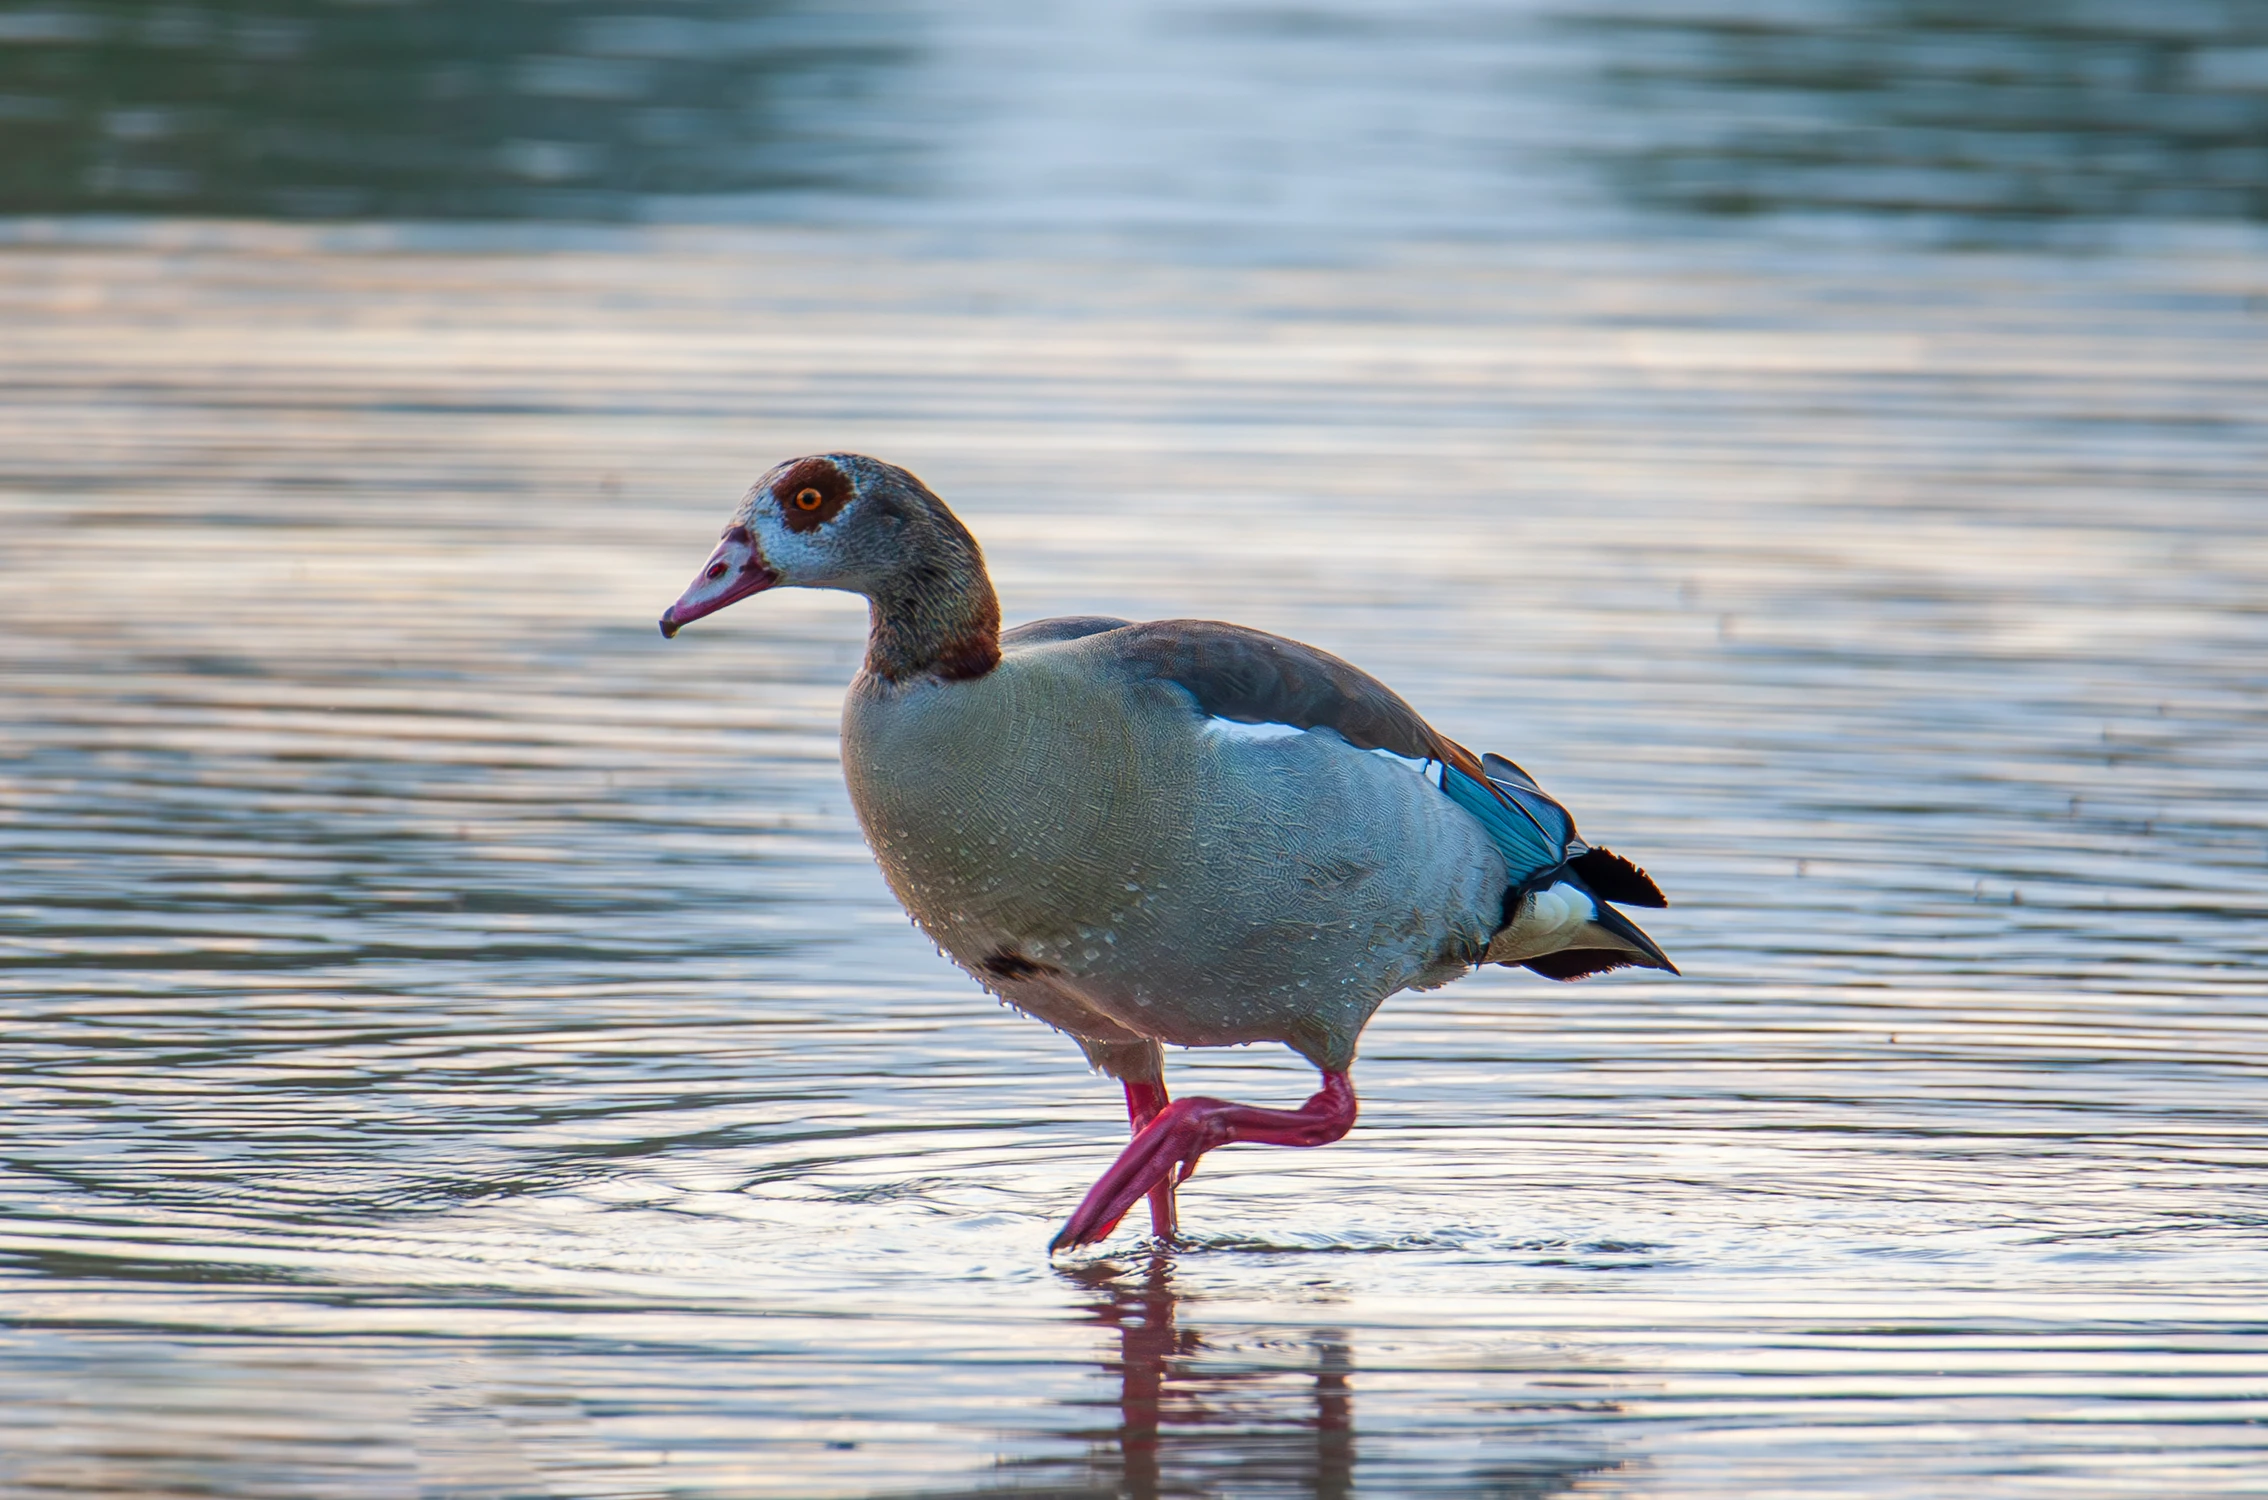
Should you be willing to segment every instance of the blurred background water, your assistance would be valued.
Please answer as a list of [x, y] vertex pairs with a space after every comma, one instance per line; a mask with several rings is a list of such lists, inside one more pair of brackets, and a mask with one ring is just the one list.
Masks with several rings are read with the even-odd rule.
[[[0, 1387], [0, 1491], [13, 1496], [1662, 1495], [2268, 1494], [2267, 525], [2259, 484], [2268, 445], [2268, 13], [2253, 5], [1690, 3], [1419, 6], [399, 3], [0, 6]], [[1123, 1137], [1116, 1095], [1056, 1036], [991, 1004], [904, 924], [860, 845], [835, 768], [834, 719], [864, 628], [850, 600], [767, 596], [663, 643], [653, 629], [747, 481], [780, 456], [835, 447], [880, 452], [928, 477], [983, 537], [1011, 614], [1220, 615], [1312, 640], [1377, 670], [1456, 737], [1519, 758], [1673, 896], [1652, 928], [1687, 972], [1560, 986], [1504, 970], [1387, 1005], [1364, 1043], [1362, 1126], [1326, 1152], [1223, 1151], [1183, 1192], [1190, 1244], [1047, 1261], [1043, 1243]], [[1290, 1103], [1310, 1077], [1285, 1055], [1177, 1054], [1177, 1087]]]
[[1192, 234], [1345, 239], [1694, 231], [1695, 221], [1824, 220], [1855, 234], [2026, 240], [2137, 220], [2253, 225], [2268, 217], [2268, 11], [2251, 0], [2009, 0], [1986, 9], [1949, 0], [1545, 0], [1388, 5], [876, 0], [670, 0], [631, 7], [602, 0], [260, 0], [206, 6], [138, 0], [55, 0], [0, 10], [0, 213], [741, 222], [883, 220], [1024, 231], [1151, 226]]

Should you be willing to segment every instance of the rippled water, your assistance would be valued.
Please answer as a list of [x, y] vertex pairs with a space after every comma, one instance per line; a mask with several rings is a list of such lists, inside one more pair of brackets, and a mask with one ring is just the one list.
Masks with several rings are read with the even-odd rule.
[[[2268, 512], [2261, 503], [2267, 285], [2255, 260], [1415, 251], [1340, 270], [1178, 270], [1111, 259], [928, 260], [875, 236], [681, 234], [536, 256], [248, 229], [0, 251], [0, 974], [10, 1023], [0, 1041], [0, 1484], [9, 1494], [324, 1496], [2258, 1494], [2268, 1490], [2268, 935]], [[1045, 1240], [1123, 1137], [1117, 1093], [1046, 1029], [998, 1009], [907, 928], [861, 849], [834, 765], [834, 716], [864, 628], [852, 601], [794, 594], [750, 602], [666, 645], [653, 629], [749, 477], [785, 454], [848, 445], [908, 463], [985, 539], [1011, 613], [1218, 614], [1309, 639], [1377, 669], [1455, 736], [1516, 756], [1673, 895], [1651, 927], [1687, 973], [1559, 986], [1504, 969], [1387, 1006], [1365, 1040], [1362, 1125], [1326, 1151], [1224, 1150], [1183, 1192], [1190, 1245], [1048, 1262]], [[1310, 1075], [1270, 1050], [1175, 1056], [1176, 1086], [1288, 1104]]]

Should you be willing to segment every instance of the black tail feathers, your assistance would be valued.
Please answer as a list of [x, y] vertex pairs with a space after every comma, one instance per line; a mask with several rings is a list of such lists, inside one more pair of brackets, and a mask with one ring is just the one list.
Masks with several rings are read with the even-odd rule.
[[1647, 908], [1666, 908], [1668, 902], [1658, 887], [1642, 868], [1604, 848], [1592, 848], [1570, 860], [1568, 864], [1595, 896], [1606, 901]]

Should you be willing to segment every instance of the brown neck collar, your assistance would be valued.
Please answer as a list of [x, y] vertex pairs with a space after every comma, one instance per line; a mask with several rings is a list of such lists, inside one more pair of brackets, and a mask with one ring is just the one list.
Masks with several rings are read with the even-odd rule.
[[1000, 609], [980, 557], [972, 557], [964, 567], [921, 568], [908, 571], [871, 595], [871, 625], [864, 670], [871, 675], [893, 685], [926, 674], [951, 682], [980, 678], [1000, 661]]

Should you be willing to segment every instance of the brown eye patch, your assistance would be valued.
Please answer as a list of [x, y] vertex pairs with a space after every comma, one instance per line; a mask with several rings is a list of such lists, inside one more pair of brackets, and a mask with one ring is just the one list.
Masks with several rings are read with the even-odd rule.
[[785, 524], [790, 531], [805, 532], [816, 529], [831, 520], [852, 497], [853, 492], [848, 478], [826, 458], [806, 458], [792, 465], [774, 484], [772, 491]]

